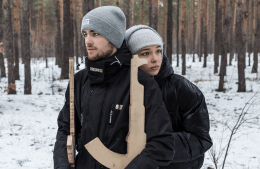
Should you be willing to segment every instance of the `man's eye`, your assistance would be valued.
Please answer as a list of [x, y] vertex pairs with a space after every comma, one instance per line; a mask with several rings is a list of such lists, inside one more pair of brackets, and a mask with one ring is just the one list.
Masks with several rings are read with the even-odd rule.
[[157, 53], [161, 53], [163, 51], [161, 50], [157, 50]]
[[87, 37], [87, 34], [83, 33], [83, 36], [86, 37]]
[[96, 33], [93, 33], [94, 36], [98, 36], [100, 34]]

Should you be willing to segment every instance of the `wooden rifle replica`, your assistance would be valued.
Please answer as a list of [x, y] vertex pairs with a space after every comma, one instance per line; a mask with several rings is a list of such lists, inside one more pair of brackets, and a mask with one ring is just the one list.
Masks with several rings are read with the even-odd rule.
[[69, 76], [70, 82], [69, 80], [70, 92], [70, 135], [68, 135], [67, 140], [67, 150], [68, 158], [70, 166], [71, 169], [75, 169], [75, 128], [74, 111], [74, 59], [75, 58], [71, 57], [69, 59]]
[[126, 167], [145, 147], [146, 143], [146, 133], [144, 132], [145, 126], [145, 109], [143, 104], [144, 96], [144, 88], [138, 81], [138, 67], [144, 64], [148, 64], [146, 59], [141, 59], [135, 54], [131, 60], [131, 70], [130, 91], [130, 95], [129, 118], [129, 131], [126, 139], [127, 143], [127, 154], [120, 154], [113, 152], [104, 146], [101, 142], [99, 138], [94, 139], [84, 146], [90, 154], [100, 163], [108, 168], [113, 169], [122, 169]]

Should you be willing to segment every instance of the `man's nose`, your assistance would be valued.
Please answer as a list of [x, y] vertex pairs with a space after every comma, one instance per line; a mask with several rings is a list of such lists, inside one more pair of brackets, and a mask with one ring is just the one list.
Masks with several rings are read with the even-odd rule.
[[87, 46], [93, 44], [92, 38], [90, 36], [86, 36], [88, 37], [85, 37], [85, 45]]

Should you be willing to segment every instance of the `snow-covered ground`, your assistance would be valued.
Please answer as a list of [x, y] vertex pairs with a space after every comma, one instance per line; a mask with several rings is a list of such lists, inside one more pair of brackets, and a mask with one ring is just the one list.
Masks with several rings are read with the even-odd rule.
[[[56, 66], [54, 58], [49, 58], [49, 68], [45, 68], [45, 61], [32, 59], [31, 63], [32, 89], [32, 95], [24, 95], [24, 65], [20, 63], [20, 80], [16, 80], [16, 85], [17, 95], [7, 95], [3, 88], [7, 86], [7, 78], [0, 78], [0, 168], [17, 169], [17, 168], [38, 169], [42, 169], [53, 168], [53, 152], [57, 127], [57, 116], [64, 103], [64, 94], [69, 80], [59, 80], [61, 69]], [[252, 65], [245, 68], [246, 84], [246, 93], [237, 93], [238, 86], [236, 83], [238, 78], [237, 69], [237, 62], [233, 59], [232, 66], [227, 66], [227, 73], [225, 87], [228, 90], [224, 93], [215, 91], [218, 87], [219, 76], [213, 73], [214, 64], [212, 54], [207, 59], [207, 68], [202, 68], [203, 62], [198, 62], [198, 57], [194, 64], [190, 55], [187, 55], [187, 68], [185, 77], [198, 86], [205, 96], [209, 112], [211, 124], [211, 128], [210, 133], [213, 140], [216, 156], [220, 156], [217, 164], [220, 169], [225, 155], [225, 150], [231, 131], [244, 107], [245, 116], [246, 123], [242, 124], [232, 140], [230, 150], [227, 157], [225, 167], [227, 169], [260, 169], [260, 140], [260, 124], [259, 120], [260, 104], [260, 74], [251, 74]], [[214, 168], [214, 164], [210, 157], [209, 152], [206, 152], [203, 169], [207, 169]], [[181, 74], [181, 67], [176, 67], [176, 60], [174, 56], [173, 68], [177, 74]], [[80, 68], [84, 69], [83, 63]], [[260, 66], [257, 70], [260, 71]], [[7, 64], [5, 59], [5, 66]]]

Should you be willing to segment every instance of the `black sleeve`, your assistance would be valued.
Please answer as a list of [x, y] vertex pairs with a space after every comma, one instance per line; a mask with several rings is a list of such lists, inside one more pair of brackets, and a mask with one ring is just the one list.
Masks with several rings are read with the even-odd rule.
[[178, 86], [180, 87], [177, 94], [178, 98], [178, 102], [179, 108], [178, 110], [181, 117], [182, 131], [178, 132], [174, 132], [175, 142], [175, 155], [172, 163], [181, 162], [185, 162], [196, 159], [201, 156], [212, 146], [212, 142], [211, 138], [209, 134], [210, 127], [209, 122], [209, 117], [207, 108], [204, 96], [200, 90], [194, 85], [190, 82], [185, 79], [179, 82]]
[[170, 163], [173, 158], [174, 154], [174, 138], [172, 129], [170, 119], [163, 100], [161, 92], [158, 85], [154, 79], [150, 78], [143, 83], [144, 87], [144, 95], [145, 117], [145, 130], [147, 137], [147, 141], [146, 145], [144, 149], [125, 169], [156, 169], [160, 166], [166, 166]]
[[67, 136], [69, 135], [70, 131], [70, 112], [69, 93], [69, 84], [68, 86], [65, 95], [65, 103], [61, 111], [60, 112], [57, 120], [58, 124], [58, 130], [57, 134], [56, 139], [54, 150], [54, 169], [70, 169], [69, 162], [68, 163], [67, 148], [66, 146], [67, 142]]

